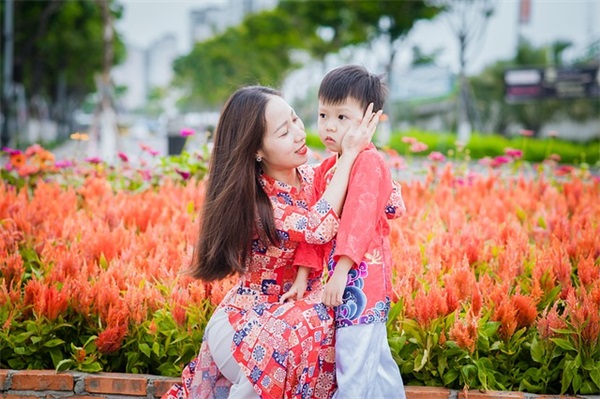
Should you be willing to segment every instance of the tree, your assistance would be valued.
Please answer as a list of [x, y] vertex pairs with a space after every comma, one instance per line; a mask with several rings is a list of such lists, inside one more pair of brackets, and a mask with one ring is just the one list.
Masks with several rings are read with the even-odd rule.
[[202, 43], [197, 43], [190, 54], [175, 61], [175, 84], [185, 90], [184, 103], [190, 106], [206, 105], [213, 106], [221, 103], [237, 85], [253, 83], [279, 85], [287, 73], [301, 65], [296, 55], [303, 54], [320, 59], [345, 47], [362, 44], [385, 35], [392, 43], [396, 43], [406, 35], [418, 18], [428, 18], [435, 15], [436, 9], [426, 6], [424, 1], [407, 0], [387, 2], [378, 2], [362, 0], [309, 0], [300, 1], [282, 0], [275, 9], [247, 17], [240, 26], [230, 28], [222, 34]]
[[184, 90], [183, 107], [216, 106], [222, 103], [237, 87], [247, 84], [262, 84], [274, 86], [280, 85], [286, 73], [297, 65], [292, 59], [291, 49], [302, 47], [301, 35], [292, 25], [285, 14], [276, 9], [248, 16], [241, 25], [227, 29], [224, 33], [204, 42], [197, 43], [189, 54], [178, 59], [174, 62], [175, 84]]
[[[87, 94], [95, 90], [94, 74], [103, 69], [103, 28], [102, 11], [97, 3], [83, 0], [52, 0], [48, 1], [14, 1], [14, 47], [13, 82], [23, 88], [29, 99], [41, 98], [50, 105], [52, 115], [56, 121], [67, 123], [70, 112], [84, 99]], [[115, 63], [124, 58], [125, 51], [124, 46], [118, 35], [114, 35]], [[114, 18], [120, 18], [121, 8], [112, 0], [110, 10]], [[37, 110], [33, 106], [31, 114], [36, 115]], [[5, 7], [3, 2], [0, 7]]]
[[433, 3], [446, 9], [445, 16], [453, 33], [458, 41], [459, 47], [459, 86], [458, 119], [458, 136], [459, 140], [466, 143], [470, 137], [473, 116], [468, 112], [474, 110], [472, 97], [466, 76], [466, 68], [468, 61], [468, 57], [472, 55], [474, 47], [482, 42], [489, 18], [493, 15], [495, 7], [495, 0], [435, 0]]

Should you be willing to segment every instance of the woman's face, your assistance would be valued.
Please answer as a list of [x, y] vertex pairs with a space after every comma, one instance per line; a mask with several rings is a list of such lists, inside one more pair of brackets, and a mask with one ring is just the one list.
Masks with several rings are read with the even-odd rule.
[[256, 154], [262, 158], [262, 167], [264, 172], [277, 179], [279, 172], [286, 173], [307, 162], [308, 158], [308, 150], [305, 144], [306, 135], [302, 121], [296, 114], [290, 105], [282, 98], [278, 96], [270, 96], [265, 113], [267, 130], [263, 137], [262, 147]]

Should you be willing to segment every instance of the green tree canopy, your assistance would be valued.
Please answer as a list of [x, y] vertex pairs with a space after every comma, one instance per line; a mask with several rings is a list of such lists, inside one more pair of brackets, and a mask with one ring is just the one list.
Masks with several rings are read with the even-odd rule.
[[[427, 6], [424, 1], [408, 0], [381, 2], [362, 0], [310, 0], [298, 1], [282, 0], [275, 9], [248, 16], [240, 26], [230, 28], [220, 35], [195, 45], [191, 53], [175, 61], [175, 84], [184, 90], [183, 103], [187, 106], [215, 106], [223, 102], [234, 89], [241, 85], [258, 83], [279, 86], [289, 71], [302, 65], [297, 55], [306, 54], [320, 59], [345, 47], [365, 43], [384, 35], [393, 43], [406, 35], [419, 18], [432, 18], [439, 10]], [[389, 66], [394, 59], [390, 57]]]
[[292, 60], [291, 49], [302, 47], [300, 33], [292, 28], [290, 21], [285, 14], [276, 9], [248, 16], [241, 25], [227, 29], [224, 33], [216, 36], [204, 42], [197, 43], [189, 54], [176, 60], [174, 65], [175, 75], [175, 84], [184, 90], [184, 105], [188, 107], [203, 106], [215, 106], [219, 104], [239, 86], [250, 84], [259, 84], [279, 86], [286, 72], [298, 65]]
[[[13, 81], [23, 85], [28, 97], [40, 95], [55, 103], [62, 93], [72, 100], [80, 101], [89, 93], [95, 91], [94, 74], [102, 70], [102, 16], [100, 8], [96, 2], [83, 0], [64, 1], [55, 0], [51, 1], [14, 1], [14, 48]], [[116, 61], [123, 60], [125, 53], [125, 48], [120, 38], [116, 35], [115, 44]], [[111, 9], [116, 20], [121, 17], [121, 8], [114, 2]]]

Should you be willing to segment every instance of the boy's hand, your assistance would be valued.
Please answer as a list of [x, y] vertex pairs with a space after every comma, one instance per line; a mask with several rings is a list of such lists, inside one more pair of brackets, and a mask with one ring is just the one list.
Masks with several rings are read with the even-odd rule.
[[322, 300], [323, 304], [330, 307], [338, 306], [342, 304], [342, 300], [344, 291], [347, 283], [347, 274], [339, 273], [334, 272], [330, 279], [325, 285]]
[[383, 111], [381, 109], [375, 113], [373, 111], [373, 103], [370, 103], [361, 121], [354, 121], [342, 140], [342, 153], [353, 152], [357, 154], [365, 148], [370, 143], [379, 121], [381, 115]]

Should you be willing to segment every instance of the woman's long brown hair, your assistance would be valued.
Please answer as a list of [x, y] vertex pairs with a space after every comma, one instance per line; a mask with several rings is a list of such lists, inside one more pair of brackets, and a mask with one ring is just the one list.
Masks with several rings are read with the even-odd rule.
[[237, 90], [227, 101], [222, 111], [214, 137], [214, 145], [211, 157], [205, 199], [202, 207], [199, 238], [189, 272], [194, 277], [208, 282], [221, 279], [233, 274], [245, 272], [245, 266], [251, 247], [251, 240], [260, 225], [259, 235], [274, 244], [277, 240], [272, 206], [268, 197], [261, 187], [259, 180], [260, 169], [255, 159], [257, 151], [261, 148], [264, 135], [267, 129], [265, 112], [270, 96], [281, 94], [270, 88], [258, 86], [251, 86]]

